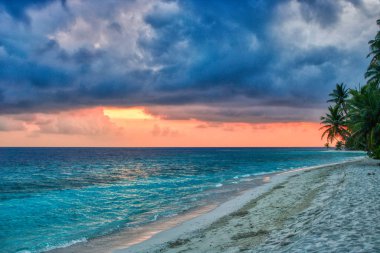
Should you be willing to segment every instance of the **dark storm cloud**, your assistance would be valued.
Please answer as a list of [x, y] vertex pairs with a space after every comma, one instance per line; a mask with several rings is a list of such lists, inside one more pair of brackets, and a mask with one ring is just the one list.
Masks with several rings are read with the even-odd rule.
[[112, 23], [108, 25], [108, 28], [115, 31], [119, 33], [122, 33], [123, 28], [122, 27], [119, 23], [115, 22], [112, 22]]
[[340, 9], [339, 3], [337, 1], [323, 0], [299, 0], [302, 4], [302, 14], [306, 20], [316, 20], [320, 25], [325, 26], [331, 25], [338, 21], [339, 17]]
[[[57, 0], [0, 0], [0, 10], [3, 9], [10, 15], [14, 18], [28, 23], [30, 19], [26, 12], [29, 8], [42, 8], [48, 4]], [[60, 0], [62, 6], [65, 6], [66, 0]]]
[[[199, 0], [175, 1], [78, 1], [24, 1], [0, 1], [0, 113], [13, 113], [31, 111], [56, 111], [98, 105], [133, 106], [150, 106], [153, 113], [163, 114], [170, 118], [193, 118], [216, 121], [233, 121], [266, 122], [319, 119], [314, 113], [325, 107], [326, 96], [336, 82], [360, 82], [366, 65], [366, 37], [359, 43], [354, 43], [356, 38], [347, 37], [347, 42], [342, 43], [339, 35], [347, 36], [347, 28], [360, 33], [363, 21], [372, 24], [376, 18], [376, 9], [362, 15], [359, 9], [364, 8], [365, 1], [352, 0], [342, 1], [203, 1]], [[343, 8], [348, 6], [356, 13], [358, 27], [343, 24], [348, 21], [343, 19]], [[315, 28], [321, 35], [315, 34]], [[28, 27], [22, 26], [27, 21]]]

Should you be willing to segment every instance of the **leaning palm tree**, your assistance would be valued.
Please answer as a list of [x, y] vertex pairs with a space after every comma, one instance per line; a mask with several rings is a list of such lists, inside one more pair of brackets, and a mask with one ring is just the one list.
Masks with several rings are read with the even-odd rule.
[[327, 142], [340, 141], [345, 140], [349, 135], [345, 121], [346, 117], [341, 113], [340, 109], [337, 104], [336, 106], [329, 106], [328, 108], [329, 112], [324, 116], [321, 117], [321, 122], [324, 126], [323, 125], [320, 129], [324, 130], [322, 137], [323, 139], [327, 134]]
[[339, 109], [343, 111], [346, 116], [347, 112], [347, 108], [346, 106], [347, 100], [349, 96], [349, 91], [346, 86], [342, 83], [339, 84], [336, 84], [336, 88], [328, 95], [332, 98], [327, 101], [328, 102], [333, 102], [337, 105]]
[[[365, 72], [365, 77], [368, 78], [368, 82], [375, 83], [379, 88], [380, 82], [380, 30], [379, 30], [376, 35], [374, 39], [368, 42], [370, 46], [370, 52], [367, 57], [372, 57], [371, 61], [366, 73]], [[377, 23], [380, 27], [380, 18], [378, 21], [377, 19]]]

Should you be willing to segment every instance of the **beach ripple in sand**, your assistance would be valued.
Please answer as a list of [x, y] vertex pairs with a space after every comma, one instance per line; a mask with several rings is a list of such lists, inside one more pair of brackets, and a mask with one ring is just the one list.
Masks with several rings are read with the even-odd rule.
[[316, 197], [310, 207], [303, 211], [290, 221], [280, 230], [272, 233], [265, 243], [256, 248], [252, 252], [366, 252], [380, 252], [380, 195], [378, 189], [380, 182], [380, 168], [375, 160], [363, 165], [352, 165], [342, 169], [334, 170], [328, 178], [327, 184]]

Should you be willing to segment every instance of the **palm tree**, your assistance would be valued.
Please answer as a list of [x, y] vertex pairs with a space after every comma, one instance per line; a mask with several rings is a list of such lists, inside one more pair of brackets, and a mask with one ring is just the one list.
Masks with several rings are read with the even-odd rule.
[[320, 129], [324, 130], [322, 137], [323, 139], [327, 134], [327, 141], [331, 143], [335, 140], [338, 141], [345, 140], [349, 134], [348, 135], [347, 127], [345, 121], [346, 116], [342, 114], [338, 105], [334, 106], [330, 106], [328, 107], [329, 113], [325, 114], [327, 115], [321, 117], [321, 122], [324, 126], [323, 125]]
[[344, 145], [342, 141], [337, 141], [336, 144], [336, 150], [342, 150], [342, 148]]
[[327, 101], [328, 102], [334, 102], [345, 114], [345, 115], [347, 114], [347, 110], [346, 103], [349, 96], [349, 91], [346, 86], [342, 83], [340, 84], [336, 84], [336, 88], [328, 95], [332, 98]]
[[[368, 43], [370, 46], [370, 53], [366, 56], [369, 57], [373, 56], [372, 57], [371, 61], [366, 73], [365, 74], [365, 78], [368, 78], [368, 82], [370, 83], [374, 82], [379, 88], [380, 80], [380, 30], [376, 33], [375, 39], [369, 41]], [[380, 27], [380, 19], [376, 21], [378, 26], [379, 25]]]
[[352, 136], [356, 139], [362, 140], [366, 145], [367, 151], [372, 152], [380, 145], [380, 90], [376, 83], [372, 82], [356, 90], [351, 90], [350, 92], [352, 96], [348, 103], [349, 112], [348, 119], [348, 125], [352, 132]]
[[[323, 117], [321, 117], [321, 124], [324, 124], [322, 138], [327, 135], [327, 141], [330, 142], [336, 141], [336, 147], [339, 148], [344, 144], [345, 148], [354, 149], [367, 150], [370, 156], [376, 158], [380, 159], [380, 31], [378, 31], [374, 39], [369, 42], [370, 48], [370, 52], [367, 57], [372, 57], [365, 76], [367, 80], [367, 84], [357, 89], [348, 90], [343, 83], [337, 85], [331, 94], [329, 94], [330, 98], [329, 102], [334, 102], [336, 106], [329, 106], [329, 112]], [[376, 21], [380, 27], [380, 19]]]

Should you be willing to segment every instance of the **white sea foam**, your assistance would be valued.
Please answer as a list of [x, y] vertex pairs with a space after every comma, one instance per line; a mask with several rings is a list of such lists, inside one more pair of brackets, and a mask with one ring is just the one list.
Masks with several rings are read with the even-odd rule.
[[258, 172], [253, 174], [254, 176], [267, 175], [268, 173], [272, 173], [274, 171], [267, 171], [263, 172]]
[[253, 178], [244, 178], [246, 179], [241, 179], [240, 182], [246, 182], [253, 181]]
[[216, 184], [215, 187], [222, 187], [224, 185], [220, 183], [218, 184]]
[[152, 221], [156, 221], [158, 219], [159, 215], [157, 214], [155, 214], [152, 220]]
[[[65, 248], [78, 243], [87, 242], [87, 239], [85, 238], [79, 238], [81, 239], [73, 240], [68, 242], [64, 242], [57, 245], [51, 245], [51, 246], [49, 245], [43, 249], [43, 252], [48, 251], [55, 249], [61, 248]], [[27, 252], [22, 252], [25, 253]]]
[[319, 152], [331, 152], [346, 153], [361, 153], [365, 154], [366, 153], [365, 151], [355, 150], [338, 150], [332, 149], [334, 150], [323, 150]]

